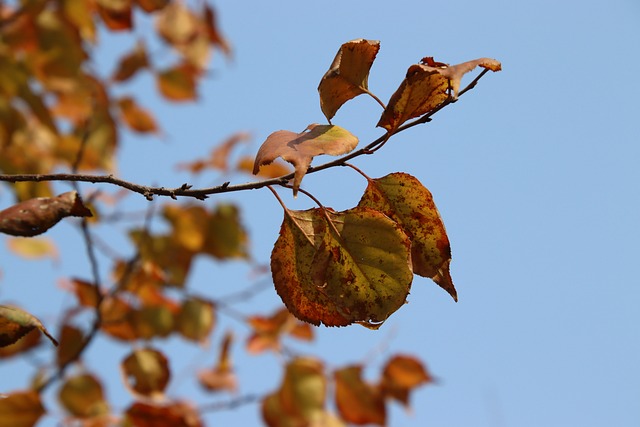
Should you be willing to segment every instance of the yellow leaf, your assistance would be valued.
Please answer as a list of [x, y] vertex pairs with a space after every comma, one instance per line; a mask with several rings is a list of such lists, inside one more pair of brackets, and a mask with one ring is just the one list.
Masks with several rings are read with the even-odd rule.
[[58, 251], [54, 242], [47, 238], [31, 238], [15, 237], [7, 240], [8, 247], [11, 251], [20, 256], [29, 259], [38, 259], [48, 257], [52, 258], [55, 262], [58, 258]]

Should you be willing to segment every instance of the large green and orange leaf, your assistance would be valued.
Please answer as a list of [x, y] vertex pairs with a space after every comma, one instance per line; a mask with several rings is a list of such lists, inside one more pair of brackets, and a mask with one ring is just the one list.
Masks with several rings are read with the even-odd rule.
[[368, 77], [370, 69], [380, 48], [380, 42], [373, 40], [358, 39], [342, 44], [329, 69], [322, 78], [318, 88], [320, 99], [321, 109], [329, 122], [341, 106], [349, 100], [368, 91]]
[[383, 213], [398, 223], [411, 239], [412, 245], [411, 249], [412, 255], [413, 271], [418, 275], [431, 278], [457, 301], [457, 294], [450, 275], [449, 266], [451, 259], [451, 250], [449, 240], [443, 222], [429, 190], [425, 187], [414, 177], [405, 173], [392, 173], [381, 178], [370, 179], [367, 187], [360, 201], [359, 206], [375, 209]]
[[278, 293], [289, 310], [300, 319], [317, 325], [323, 323], [328, 326], [343, 326], [356, 323], [376, 329], [394, 312], [404, 304], [410, 288], [413, 275], [411, 268], [410, 240], [397, 224], [380, 212], [366, 208], [356, 208], [348, 211], [337, 213], [315, 209], [304, 211], [286, 211], [280, 234], [272, 252], [271, 263], [274, 283]]

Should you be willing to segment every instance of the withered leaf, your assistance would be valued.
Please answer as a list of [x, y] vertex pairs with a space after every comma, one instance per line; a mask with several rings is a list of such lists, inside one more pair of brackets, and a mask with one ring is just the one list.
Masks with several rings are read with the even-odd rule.
[[152, 398], [161, 398], [170, 378], [170, 373], [168, 361], [164, 354], [157, 350], [148, 347], [135, 350], [123, 360], [121, 366], [128, 387], [133, 393]]
[[328, 125], [310, 124], [304, 132], [299, 133], [283, 130], [272, 133], [261, 146], [256, 156], [253, 171], [254, 176], [259, 172], [260, 166], [269, 164], [274, 160], [279, 157], [292, 164], [296, 170], [293, 183], [293, 192], [295, 196], [302, 180], [315, 156], [325, 154], [336, 156], [348, 153], [357, 146], [358, 138], [353, 135], [345, 129], [334, 125]]
[[121, 58], [115, 71], [112, 77], [113, 81], [122, 82], [128, 80], [134, 76], [139, 71], [150, 66], [145, 46], [143, 42], [138, 42], [132, 52], [129, 53]]
[[25, 201], [0, 211], [0, 232], [11, 235], [18, 236], [34, 236], [43, 233], [60, 221], [62, 219], [69, 216], [84, 217], [88, 217], [92, 216], [91, 212], [83, 203], [76, 191], [71, 191], [55, 197], [49, 198], [36, 198]]
[[40, 395], [35, 391], [31, 390], [29, 391], [20, 391], [12, 392], [0, 399], [0, 424], [4, 427], [31, 427], [35, 426], [40, 418], [46, 411], [41, 401]]
[[179, 102], [195, 100], [197, 98], [196, 85], [197, 70], [189, 64], [183, 64], [178, 66], [161, 71], [156, 74], [156, 80], [158, 88], [161, 94], [170, 101]]
[[362, 366], [358, 365], [353, 365], [338, 370], [334, 372], [336, 406], [341, 417], [347, 422], [360, 425], [371, 424], [386, 425], [386, 408], [383, 396], [379, 389], [368, 383], [362, 379]]
[[370, 69], [380, 48], [380, 42], [373, 40], [357, 39], [343, 44], [337, 53], [329, 69], [322, 78], [318, 88], [320, 99], [321, 108], [329, 122], [341, 106], [349, 100], [368, 91], [368, 77]]
[[162, 405], [154, 405], [143, 402], [136, 402], [125, 411], [125, 425], [129, 425], [137, 427], [205, 427], [198, 411], [189, 404], [185, 402], [174, 402]]
[[345, 326], [355, 322], [376, 330], [394, 312], [404, 304], [410, 288], [413, 276], [411, 268], [410, 241], [399, 225], [380, 212], [360, 207], [343, 212], [336, 213], [319, 209], [312, 209], [305, 211], [286, 211], [279, 237], [274, 246], [271, 257], [272, 274], [276, 290], [291, 313], [300, 319], [316, 325], [322, 323], [328, 326]]
[[430, 191], [425, 187], [414, 177], [405, 173], [393, 173], [380, 178], [369, 180], [368, 185], [358, 205], [380, 211], [398, 223], [411, 239], [413, 272], [421, 276], [431, 278], [457, 301], [457, 294], [450, 275], [449, 266], [451, 259], [451, 249], [444, 225]]
[[170, 3], [170, 0], [135, 0], [138, 6], [143, 10], [148, 13], [154, 12], [160, 10]]
[[36, 317], [16, 307], [10, 306], [0, 305], [0, 347], [4, 347], [13, 344], [33, 330], [37, 329], [50, 339], [53, 344], [58, 346], [58, 342], [53, 337]]
[[425, 62], [431, 65], [415, 64], [409, 67], [406, 77], [391, 98], [377, 125], [393, 132], [406, 121], [427, 114], [449, 98], [448, 89], [453, 89], [452, 99], [457, 99], [461, 79], [463, 75], [478, 66], [494, 71], [501, 71], [501, 63], [491, 58], [482, 58], [451, 66], [441, 66], [442, 63], [436, 62], [431, 59], [424, 58]]
[[14, 356], [18, 356], [23, 354], [38, 346], [41, 342], [41, 334], [39, 330], [33, 329], [25, 335], [20, 339], [14, 343], [0, 348], [0, 359], [4, 359], [9, 358]]

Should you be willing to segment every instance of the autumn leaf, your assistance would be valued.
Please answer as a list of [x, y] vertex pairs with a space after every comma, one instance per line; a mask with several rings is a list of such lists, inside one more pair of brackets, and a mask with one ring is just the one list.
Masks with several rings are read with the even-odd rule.
[[58, 392], [58, 398], [68, 413], [75, 417], [84, 418], [90, 418], [105, 415], [109, 413], [109, 406], [106, 400], [102, 386], [97, 378], [93, 375], [85, 373], [65, 379], [66, 380]]
[[427, 114], [449, 98], [449, 87], [453, 90], [452, 99], [457, 99], [461, 79], [463, 75], [478, 66], [494, 71], [501, 71], [501, 63], [495, 60], [486, 57], [460, 64], [444, 67], [432, 60], [426, 61], [434, 66], [422, 64], [415, 64], [408, 68], [406, 77], [391, 98], [377, 125], [392, 133], [401, 125], [408, 120]]
[[170, 0], [135, 0], [138, 6], [147, 13], [151, 13], [162, 9], [167, 6], [170, 2]]
[[198, 377], [199, 383], [208, 391], [215, 392], [222, 391], [235, 392], [237, 389], [237, 379], [233, 369], [230, 353], [231, 345], [233, 341], [233, 333], [227, 332], [224, 336], [220, 349], [217, 364], [211, 369], [199, 372]]
[[[193, 162], [181, 164], [178, 165], [178, 169], [183, 170], [188, 170], [192, 173], [199, 173], [206, 169], [217, 169], [226, 172], [229, 170], [229, 158], [233, 149], [239, 144], [247, 141], [251, 139], [251, 134], [247, 132], [237, 132], [229, 137], [224, 141], [213, 148], [209, 157], [205, 159], [200, 159]], [[251, 160], [251, 164], [253, 164], [253, 160]]]
[[41, 401], [40, 396], [37, 392], [31, 390], [29, 391], [22, 391], [12, 392], [5, 396], [0, 398], [0, 427], [34, 427], [38, 421], [46, 411]]
[[158, 89], [163, 96], [170, 101], [178, 102], [195, 100], [197, 98], [196, 87], [196, 80], [197, 72], [193, 67], [187, 64], [183, 64], [178, 66], [160, 71], [156, 75], [156, 80]]
[[329, 69], [322, 78], [318, 88], [320, 99], [321, 109], [329, 122], [341, 106], [349, 100], [364, 93], [368, 93], [368, 77], [370, 69], [380, 48], [380, 42], [373, 40], [358, 39], [342, 44]]
[[207, 35], [211, 44], [219, 48], [227, 57], [231, 55], [231, 46], [224, 36], [220, 33], [216, 19], [216, 14], [214, 9], [208, 3], [204, 3], [203, 18]]
[[185, 402], [175, 402], [159, 405], [155, 405], [145, 402], [136, 402], [127, 409], [124, 414], [125, 418], [124, 425], [128, 426], [143, 427], [205, 427], [201, 419], [198, 410]]
[[367, 187], [358, 205], [380, 211], [398, 223], [410, 238], [413, 269], [414, 273], [424, 277], [431, 278], [457, 301], [457, 294], [450, 275], [449, 266], [451, 259], [451, 250], [450, 245], [443, 222], [433, 200], [431, 193], [413, 176], [403, 173], [393, 173], [379, 179], [370, 179]]
[[0, 212], [0, 232], [11, 235], [18, 236], [34, 236], [43, 233], [60, 221], [62, 219], [69, 216], [84, 217], [88, 217], [92, 216], [91, 211], [85, 207], [79, 195], [74, 190], [55, 197], [49, 198], [36, 198], [25, 201], [10, 207]]
[[57, 349], [56, 354], [56, 365], [60, 367], [76, 360], [80, 354], [85, 338], [83, 332], [76, 327], [65, 323], [62, 328], [60, 334], [60, 344]]
[[258, 173], [262, 165], [268, 165], [279, 157], [292, 164], [296, 170], [293, 183], [293, 191], [295, 196], [302, 180], [315, 156], [325, 154], [336, 156], [348, 153], [357, 146], [358, 138], [353, 135], [345, 129], [334, 125], [328, 125], [310, 124], [303, 132], [299, 133], [283, 130], [272, 133], [261, 146], [256, 156], [253, 171], [254, 175]]
[[123, 82], [130, 79], [139, 71], [145, 68], [149, 67], [149, 61], [144, 43], [139, 41], [131, 52], [122, 57], [119, 61], [116, 69], [111, 79], [118, 82]]
[[132, 14], [132, 0], [97, 0], [98, 11], [106, 26], [113, 31], [121, 31], [133, 29]]
[[13, 344], [33, 330], [36, 329], [43, 333], [54, 345], [58, 346], [58, 342], [53, 337], [36, 317], [16, 307], [10, 306], [0, 305], [0, 347], [4, 347]]
[[127, 386], [133, 393], [154, 399], [161, 398], [168, 383], [170, 378], [170, 372], [167, 358], [159, 351], [148, 347], [135, 350], [122, 361], [121, 366]]
[[328, 326], [344, 326], [354, 323], [376, 329], [394, 312], [404, 304], [410, 288], [413, 275], [411, 269], [410, 240], [397, 224], [380, 212], [365, 208], [356, 208], [343, 212], [336, 213], [315, 208], [305, 211], [286, 210], [279, 237], [274, 246], [271, 258], [272, 274], [276, 290], [289, 310], [298, 318], [316, 325], [322, 323]]
[[41, 341], [41, 334], [39, 330], [33, 329], [21, 338], [14, 343], [3, 347], [0, 345], [0, 359], [6, 359], [15, 356], [21, 355], [35, 348], [40, 345]]
[[176, 327], [183, 337], [192, 341], [202, 342], [206, 341], [214, 328], [216, 320], [214, 306], [212, 302], [199, 298], [189, 298], [183, 302], [176, 320]]
[[154, 118], [148, 111], [138, 105], [133, 98], [129, 97], [123, 97], [117, 101], [120, 111], [122, 120], [135, 132], [142, 133], [158, 132], [158, 127]]
[[253, 316], [248, 319], [248, 323], [254, 330], [252, 334], [247, 341], [247, 351], [252, 354], [256, 354], [268, 350], [280, 351], [281, 346], [280, 341], [284, 335], [289, 335], [298, 339], [309, 341], [313, 339], [313, 331], [309, 324], [301, 322], [297, 319], [286, 309], [282, 308], [269, 317], [261, 316]]
[[200, 24], [197, 16], [189, 9], [185, 3], [181, 2], [171, 2], [156, 15], [156, 25], [157, 33], [168, 43], [173, 45], [186, 43], [196, 37]]
[[383, 394], [397, 400], [407, 407], [409, 406], [409, 394], [416, 387], [434, 382], [434, 380], [420, 361], [414, 357], [406, 355], [396, 355], [387, 362], [383, 370], [383, 375], [380, 386]]
[[341, 417], [346, 421], [353, 424], [362, 425], [369, 424], [386, 425], [386, 409], [383, 396], [379, 389], [368, 383], [362, 379], [362, 367], [359, 365], [353, 365], [338, 370], [334, 372], [335, 386], [335, 392], [336, 406]]
[[[256, 176], [267, 179], [281, 177], [290, 174], [292, 171], [289, 165], [278, 160], [274, 160], [271, 164], [261, 166]], [[255, 158], [251, 156], [243, 156], [238, 161], [236, 165], [236, 170], [241, 171], [245, 173], [252, 174]]]

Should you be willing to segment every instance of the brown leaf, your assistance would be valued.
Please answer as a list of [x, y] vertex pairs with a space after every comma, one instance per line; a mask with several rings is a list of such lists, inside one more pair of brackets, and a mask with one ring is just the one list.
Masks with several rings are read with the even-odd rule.
[[60, 333], [60, 344], [57, 349], [56, 358], [56, 363], [59, 368], [73, 361], [75, 361], [79, 354], [85, 339], [81, 330], [71, 325], [64, 324]]
[[370, 69], [380, 48], [380, 42], [373, 40], [357, 39], [343, 44], [337, 53], [329, 69], [322, 78], [318, 88], [320, 99], [321, 108], [329, 122], [341, 106], [349, 100], [368, 91], [368, 77]]
[[125, 413], [125, 425], [135, 427], [204, 427], [198, 411], [189, 404], [184, 402], [174, 402], [162, 405], [154, 405], [143, 402], [136, 402], [127, 409]]
[[424, 277], [431, 278], [457, 301], [457, 293], [450, 275], [449, 268], [451, 257], [451, 250], [449, 240], [443, 223], [430, 191], [426, 188], [413, 176], [403, 173], [393, 173], [381, 178], [369, 180], [368, 185], [358, 205], [380, 211], [398, 223], [411, 239], [412, 245], [412, 260], [414, 273]]
[[131, 321], [132, 315], [134, 311], [130, 304], [126, 302], [120, 297], [112, 297], [104, 299], [100, 307], [102, 319], [102, 331], [114, 338], [125, 341], [131, 341], [139, 338]]
[[158, 88], [161, 94], [170, 101], [178, 102], [195, 100], [197, 98], [196, 87], [196, 80], [197, 72], [192, 66], [184, 64], [157, 73], [156, 80]]
[[97, 378], [93, 375], [85, 373], [68, 378], [59, 390], [58, 397], [62, 405], [68, 413], [75, 417], [84, 418], [90, 418], [105, 415], [109, 413], [109, 406], [105, 398], [102, 386]]
[[404, 304], [410, 288], [412, 279], [410, 252], [410, 240], [397, 224], [380, 212], [364, 208], [357, 208], [339, 213], [327, 212], [331, 222], [319, 208], [305, 211], [286, 211], [279, 237], [274, 246], [271, 258], [271, 267], [276, 290], [291, 313], [300, 319], [316, 325], [322, 323], [328, 326], [345, 326], [354, 322], [376, 330], [394, 312]]
[[98, 301], [98, 297], [94, 284], [77, 278], [73, 278], [69, 280], [62, 282], [62, 286], [64, 289], [74, 293], [80, 306], [92, 308], [97, 307]]
[[128, 388], [133, 392], [152, 399], [161, 398], [168, 383], [170, 378], [170, 372], [167, 358], [159, 351], [148, 347], [135, 350], [123, 360], [121, 366]]
[[132, 97], [124, 97], [118, 100], [118, 107], [119, 105], [122, 120], [133, 130], [140, 133], [158, 132], [158, 127], [154, 118], [149, 112], [138, 105]]
[[69, 216], [84, 217], [88, 217], [92, 216], [91, 211], [83, 205], [81, 198], [75, 191], [71, 191], [52, 198], [38, 198], [25, 201], [10, 207], [0, 212], [0, 232], [11, 235], [18, 236], [34, 236], [43, 233], [60, 221], [62, 219]]
[[[269, 164], [261, 166], [257, 176], [268, 179], [271, 178], [275, 178], [287, 175], [292, 172], [290, 166], [278, 160], [276, 160]], [[252, 174], [255, 158], [250, 156], [242, 156], [239, 160], [236, 166], [236, 170], [251, 174]]]
[[29, 391], [22, 391], [12, 392], [0, 399], [0, 426], [5, 427], [34, 427], [38, 421], [46, 412], [41, 401], [40, 396], [37, 392], [31, 390]]
[[58, 342], [49, 333], [39, 320], [32, 315], [16, 307], [10, 306], [0, 305], [0, 347], [4, 347], [13, 344], [33, 330], [37, 329], [50, 339], [53, 344], [57, 346]]
[[15, 356], [21, 355], [33, 349], [38, 346], [41, 342], [41, 334], [39, 330], [33, 329], [16, 342], [7, 346], [0, 347], [0, 359], [6, 359]]
[[362, 367], [358, 365], [343, 368], [334, 372], [336, 406], [341, 417], [347, 422], [360, 425], [371, 424], [386, 425], [386, 408], [384, 402], [384, 398], [380, 390], [365, 382], [361, 377]]
[[377, 125], [393, 132], [406, 121], [423, 115], [431, 111], [443, 102], [448, 99], [448, 88], [453, 90], [453, 99], [457, 99], [461, 79], [463, 75], [478, 66], [494, 71], [501, 71], [501, 63], [491, 58], [482, 58], [451, 66], [436, 62], [431, 58], [422, 58], [425, 63], [433, 65], [415, 64], [408, 68], [406, 77], [391, 98]]
[[234, 392], [237, 390], [237, 379], [233, 369], [230, 353], [230, 349], [233, 339], [233, 333], [227, 332], [224, 337], [221, 345], [217, 364], [212, 369], [199, 372], [198, 377], [199, 383], [207, 390], [213, 392], [223, 391]]
[[253, 170], [254, 175], [258, 173], [262, 165], [269, 164], [279, 156], [293, 165], [295, 169], [295, 175], [293, 183], [294, 196], [296, 195], [302, 179], [310, 166], [313, 157], [323, 154], [337, 156], [351, 152], [357, 145], [359, 139], [345, 129], [334, 125], [328, 125], [310, 124], [305, 131], [299, 133], [283, 130], [272, 133], [262, 145], [257, 153]]
[[154, 12], [160, 10], [170, 3], [170, 0], [135, 0], [138, 6], [143, 10], [148, 13]]
[[107, 28], [113, 31], [121, 31], [133, 29], [132, 14], [132, 0], [97, 0], [98, 11]]
[[143, 42], [139, 41], [131, 52], [121, 58], [115, 71], [111, 79], [118, 82], [123, 82], [128, 80], [134, 76], [139, 71], [150, 66], [145, 46]]
[[383, 394], [399, 401], [407, 407], [409, 406], [409, 394], [415, 388], [422, 385], [434, 382], [431, 376], [420, 361], [414, 357], [405, 355], [396, 355], [389, 360], [386, 364], [383, 371], [383, 376], [380, 384]]
[[217, 47], [227, 56], [231, 56], [231, 48], [227, 40], [221, 34], [218, 28], [216, 20], [216, 14], [214, 8], [207, 3], [204, 3], [204, 18], [203, 18], [206, 30], [210, 43]]

